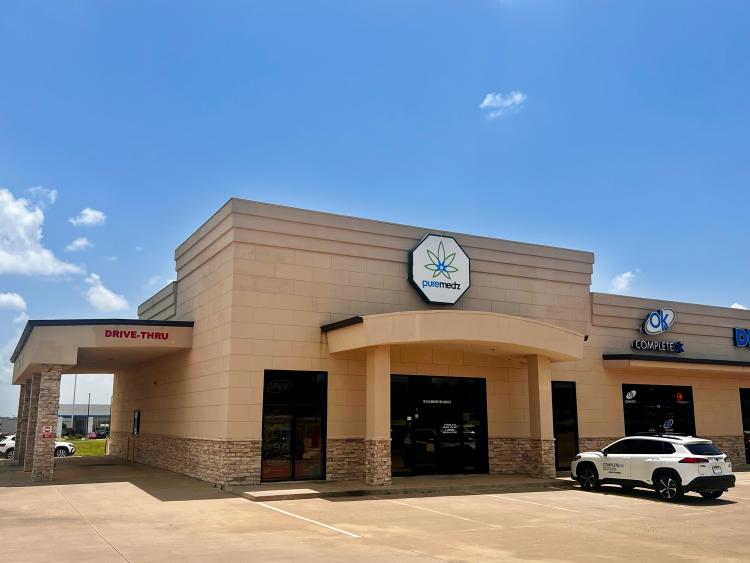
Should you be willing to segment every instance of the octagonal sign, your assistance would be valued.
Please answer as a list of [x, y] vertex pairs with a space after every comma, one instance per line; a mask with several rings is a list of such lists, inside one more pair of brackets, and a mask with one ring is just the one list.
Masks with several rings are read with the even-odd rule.
[[409, 280], [428, 303], [455, 304], [470, 287], [470, 259], [458, 243], [453, 237], [431, 234], [427, 234], [409, 254]]

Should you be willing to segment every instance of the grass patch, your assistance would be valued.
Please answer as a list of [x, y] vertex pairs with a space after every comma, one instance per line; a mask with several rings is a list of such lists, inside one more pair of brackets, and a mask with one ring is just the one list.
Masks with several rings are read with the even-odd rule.
[[74, 445], [76, 449], [74, 456], [105, 456], [105, 439], [90, 439], [88, 440], [68, 440]]

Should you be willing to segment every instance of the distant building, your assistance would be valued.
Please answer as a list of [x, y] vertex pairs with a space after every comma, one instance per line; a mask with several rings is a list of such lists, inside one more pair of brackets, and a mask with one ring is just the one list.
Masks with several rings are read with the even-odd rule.
[[89, 405], [84, 403], [82, 404], [60, 404], [58, 412], [57, 433], [58, 437], [70, 433], [84, 435], [90, 432], [100, 430], [105, 430], [109, 431], [111, 414], [111, 404], [93, 404]]
[[16, 433], [17, 421], [16, 417], [0, 417], [0, 434]]

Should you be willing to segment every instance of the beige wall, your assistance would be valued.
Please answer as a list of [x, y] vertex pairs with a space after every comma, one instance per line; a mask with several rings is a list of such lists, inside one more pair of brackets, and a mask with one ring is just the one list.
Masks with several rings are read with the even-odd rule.
[[129, 432], [132, 428], [132, 411], [138, 409], [142, 411], [141, 432], [146, 433], [158, 433], [190, 438], [226, 439], [230, 432], [230, 358], [229, 353], [232, 287], [233, 247], [224, 247], [215, 254], [205, 253], [193, 262], [190, 269], [178, 277], [179, 293], [176, 303], [176, 315], [170, 320], [194, 320], [193, 346], [190, 351], [176, 354], [132, 368], [118, 371], [114, 377], [112, 431], [117, 432]]
[[[255, 440], [261, 435], [263, 369], [320, 370], [329, 372], [329, 437], [364, 437], [366, 353], [354, 352], [329, 356], [321, 325], [352, 316], [430, 308], [407, 282], [407, 252], [428, 232], [454, 235], [472, 259], [472, 287], [453, 308], [502, 313], [534, 318], [590, 335], [583, 361], [552, 364], [553, 379], [577, 381], [580, 436], [617, 436], [623, 433], [621, 383], [669, 383], [694, 385], [697, 429], [705, 434], [740, 434], [738, 389], [743, 379], [724, 374], [658, 374], [605, 370], [600, 356], [605, 352], [629, 353], [640, 320], [647, 310], [669, 304], [589, 293], [593, 260], [591, 253], [471, 236], [236, 200], [231, 200], [176, 250], [177, 281], [144, 304], [139, 311], [142, 317], [195, 321], [193, 351], [117, 374], [115, 388], [116, 430], [128, 431], [133, 408], [143, 410], [142, 431], [231, 440]], [[417, 345], [392, 348], [392, 373], [487, 377], [489, 436], [524, 437], [529, 435], [528, 389], [525, 360]], [[674, 303], [680, 329], [673, 334], [686, 342], [686, 355], [750, 358], [750, 350], [733, 350], [728, 339], [732, 323], [750, 324], [750, 313]]]
[[[320, 326], [349, 316], [430, 308], [407, 282], [407, 253], [429, 230], [232, 200], [230, 204], [233, 214], [222, 219], [216, 216], [214, 229], [205, 235], [229, 242], [235, 256], [231, 316], [230, 384], [232, 389], [229, 417], [235, 424], [229, 432], [230, 438], [260, 438], [263, 369], [328, 370], [330, 379], [329, 437], [364, 436], [364, 355], [329, 357]], [[528, 316], [579, 330], [586, 326], [592, 254], [454, 234], [472, 259], [472, 288], [454, 308], [498, 312]], [[524, 422], [515, 411], [499, 422], [507, 431], [522, 435]], [[209, 248], [212, 243], [199, 238], [181, 249], [186, 255], [199, 246]], [[432, 370], [445, 376], [452, 366], [434, 363]], [[483, 366], [457, 362], [473, 373]], [[178, 263], [191, 263], [178, 252]], [[177, 295], [182, 298], [182, 285]]]

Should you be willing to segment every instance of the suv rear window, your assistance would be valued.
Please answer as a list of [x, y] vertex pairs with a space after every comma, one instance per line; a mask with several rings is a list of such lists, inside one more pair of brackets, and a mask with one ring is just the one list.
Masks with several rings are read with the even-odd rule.
[[713, 444], [709, 443], [694, 443], [692, 444], [686, 444], [687, 449], [693, 454], [698, 455], [722, 455], [723, 452]]

